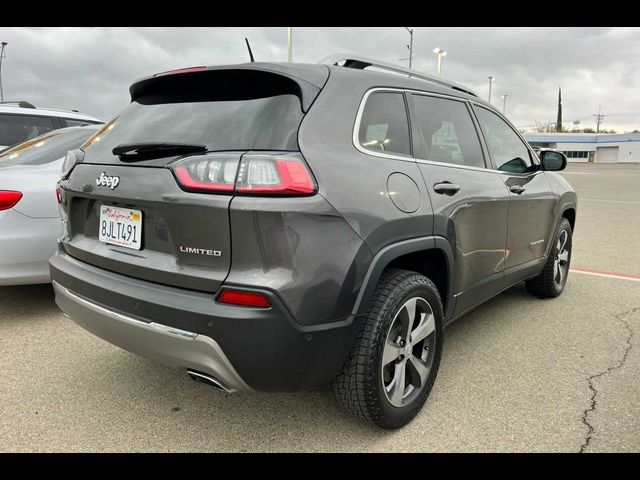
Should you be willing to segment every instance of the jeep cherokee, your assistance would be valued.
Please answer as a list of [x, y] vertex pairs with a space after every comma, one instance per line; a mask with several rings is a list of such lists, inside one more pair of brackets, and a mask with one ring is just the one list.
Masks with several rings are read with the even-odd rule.
[[343, 57], [320, 64], [257, 63], [176, 70], [144, 78], [130, 86], [131, 103], [80, 149], [68, 153], [59, 183], [64, 232], [50, 266], [58, 306], [80, 326], [115, 345], [171, 366], [185, 368], [192, 378], [223, 390], [293, 391], [331, 382], [340, 405], [351, 413], [384, 428], [398, 428], [412, 419], [423, 406], [435, 380], [442, 352], [444, 327], [481, 303], [521, 281], [538, 297], [557, 297], [567, 283], [577, 199], [568, 182], [553, 172], [566, 167], [566, 156], [552, 150], [541, 150], [540, 159], [502, 114], [462, 86], [364, 58]]

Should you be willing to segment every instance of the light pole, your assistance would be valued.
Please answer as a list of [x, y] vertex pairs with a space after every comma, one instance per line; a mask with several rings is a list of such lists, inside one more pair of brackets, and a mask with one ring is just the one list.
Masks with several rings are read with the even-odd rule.
[[411, 70], [412, 66], [413, 48], [413, 35], [414, 29], [410, 29], [407, 27], [403, 27], [409, 32], [410, 36], [410, 45], [408, 46], [409, 50], [409, 67]]
[[292, 27], [288, 27], [288, 62], [292, 62], [293, 58], [292, 42], [293, 38], [293, 34]]
[[488, 103], [491, 104], [492, 85], [495, 79], [495, 77], [489, 76], [489, 90], [488, 99]]
[[437, 75], [439, 79], [441, 77], [442, 65], [442, 57], [446, 57], [447, 53], [446, 51], [438, 47], [436, 47], [433, 51], [437, 56]]
[[504, 94], [503, 96], [502, 94], [503, 104], [503, 115], [506, 115], [506, 105], [508, 94]]
[[2, 60], [5, 56], [5, 48], [8, 43], [6, 42], [2, 42], [0, 48], [0, 102], [3, 102], [4, 100], [3, 88], [2, 83]]

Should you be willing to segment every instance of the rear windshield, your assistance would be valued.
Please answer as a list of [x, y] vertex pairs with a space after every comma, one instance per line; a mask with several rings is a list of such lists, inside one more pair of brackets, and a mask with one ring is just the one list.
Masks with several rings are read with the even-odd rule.
[[94, 128], [71, 128], [67, 129], [56, 130], [18, 145], [12, 148], [5, 150], [0, 153], [0, 167], [14, 166], [19, 165], [41, 165], [55, 161], [64, 157], [68, 150], [77, 149], [97, 130]]
[[201, 99], [186, 98], [177, 100], [172, 97], [154, 95], [136, 99], [113, 121], [104, 127], [97, 136], [100, 140], [91, 139], [84, 148], [87, 154], [85, 161], [92, 162], [113, 161], [112, 149], [119, 144], [158, 142], [201, 144], [211, 151], [234, 150], [298, 150], [297, 133], [303, 114], [299, 98], [293, 94], [251, 97], [245, 94], [245, 98]]

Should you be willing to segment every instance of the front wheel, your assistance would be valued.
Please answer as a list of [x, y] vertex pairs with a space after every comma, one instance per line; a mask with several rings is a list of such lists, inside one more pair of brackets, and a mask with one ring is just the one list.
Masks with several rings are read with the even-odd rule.
[[437, 374], [443, 345], [443, 310], [438, 290], [429, 279], [415, 272], [393, 269], [384, 273], [375, 292], [370, 309], [343, 369], [334, 382], [334, 391], [339, 402], [345, 410], [371, 423], [384, 428], [398, 428], [407, 423], [417, 415], [429, 395]]
[[534, 295], [543, 298], [554, 298], [561, 294], [566, 284], [568, 276], [571, 256], [572, 238], [572, 230], [570, 222], [564, 217], [560, 222], [553, 238], [554, 243], [552, 245], [543, 271], [536, 277], [525, 282], [527, 290]]

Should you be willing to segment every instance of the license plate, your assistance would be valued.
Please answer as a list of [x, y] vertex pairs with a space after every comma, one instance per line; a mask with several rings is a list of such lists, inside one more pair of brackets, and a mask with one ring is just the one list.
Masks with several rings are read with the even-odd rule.
[[103, 242], [137, 250], [141, 249], [142, 221], [142, 211], [136, 210], [103, 205], [100, 209], [99, 240]]

